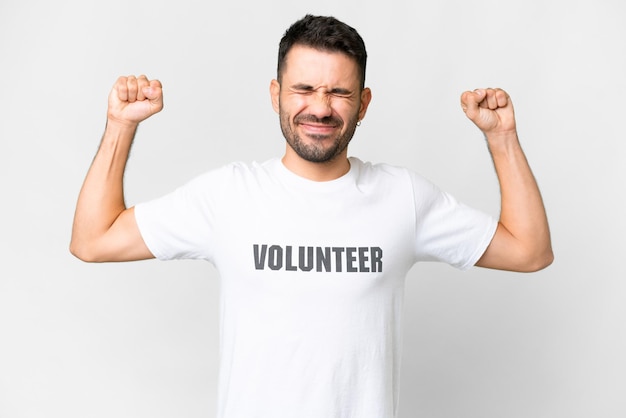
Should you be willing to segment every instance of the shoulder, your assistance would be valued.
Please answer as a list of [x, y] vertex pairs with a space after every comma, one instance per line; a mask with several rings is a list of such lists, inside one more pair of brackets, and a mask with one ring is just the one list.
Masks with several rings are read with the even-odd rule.
[[364, 181], [371, 181], [375, 180], [397, 184], [405, 184], [414, 188], [431, 190], [437, 188], [433, 183], [423, 176], [415, 171], [406, 167], [399, 166], [386, 163], [381, 163], [365, 162], [352, 156], [350, 159], [351, 164], [358, 169], [359, 178]]
[[232, 183], [254, 181], [269, 176], [272, 169], [275, 165], [275, 159], [261, 163], [257, 162], [245, 162], [241, 161], [233, 162], [209, 170], [197, 176], [188, 183], [191, 185], [213, 184], [218, 185], [232, 185]]

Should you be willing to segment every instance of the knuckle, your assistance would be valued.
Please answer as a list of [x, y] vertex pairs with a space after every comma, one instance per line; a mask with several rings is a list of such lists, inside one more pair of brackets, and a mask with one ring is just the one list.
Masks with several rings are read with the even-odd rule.
[[115, 84], [116, 87], [119, 88], [126, 88], [127, 84], [127, 77], [125, 76], [120, 76], [117, 80]]

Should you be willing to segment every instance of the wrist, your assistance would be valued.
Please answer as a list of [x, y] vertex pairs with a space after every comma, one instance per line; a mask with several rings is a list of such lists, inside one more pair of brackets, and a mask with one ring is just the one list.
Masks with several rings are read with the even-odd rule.
[[120, 139], [129, 138], [132, 140], [135, 134], [139, 124], [137, 123], [126, 121], [122, 121], [108, 117], [105, 128], [105, 135], [103, 136], [113, 139]]
[[136, 131], [139, 124], [138, 122], [123, 120], [110, 116], [107, 117], [106, 128], [107, 130], [120, 131]]
[[130, 148], [136, 133], [138, 123], [125, 122], [109, 118], [108, 117], [101, 143], [101, 147], [110, 148], [114, 150], [118, 148], [118, 145], [122, 145], [121, 149]]
[[514, 148], [519, 148], [520, 145], [517, 133], [515, 130], [503, 132], [493, 133], [484, 134], [489, 148], [492, 153], [497, 152], [506, 152]]

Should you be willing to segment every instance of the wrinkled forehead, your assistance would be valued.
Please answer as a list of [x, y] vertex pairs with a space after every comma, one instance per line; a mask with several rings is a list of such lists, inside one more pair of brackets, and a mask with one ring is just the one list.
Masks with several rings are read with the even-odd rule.
[[286, 56], [281, 76], [282, 80], [289, 83], [293, 82], [306, 83], [314, 87], [323, 84], [342, 85], [351, 86], [354, 84], [360, 84], [360, 76], [356, 60], [352, 57], [340, 51], [332, 51], [315, 48], [303, 45], [294, 45], [289, 51]]

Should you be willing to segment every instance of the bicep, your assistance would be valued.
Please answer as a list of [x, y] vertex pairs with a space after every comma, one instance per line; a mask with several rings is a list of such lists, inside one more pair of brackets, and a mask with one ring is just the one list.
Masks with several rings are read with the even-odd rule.
[[479, 267], [502, 270], [521, 272], [525, 272], [536, 271], [536, 269], [530, 264], [526, 249], [521, 242], [512, 235], [503, 224], [499, 222], [495, 233], [490, 244], [475, 265]]
[[96, 246], [97, 250], [93, 261], [111, 262], [124, 261], [134, 261], [154, 258], [154, 256], [147, 246], [143, 239], [136, 221], [134, 207], [132, 207], [123, 211], [116, 219], [109, 229], [100, 239]]

